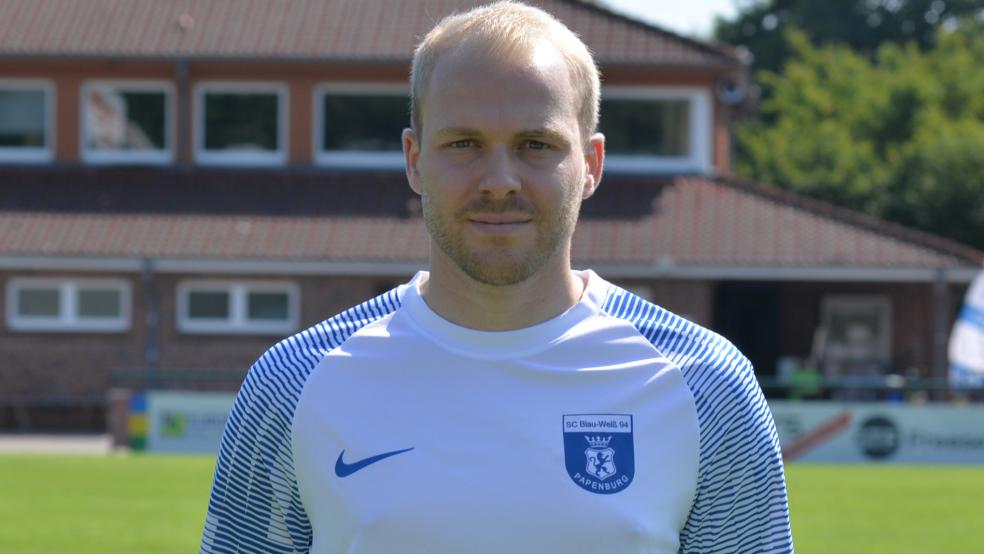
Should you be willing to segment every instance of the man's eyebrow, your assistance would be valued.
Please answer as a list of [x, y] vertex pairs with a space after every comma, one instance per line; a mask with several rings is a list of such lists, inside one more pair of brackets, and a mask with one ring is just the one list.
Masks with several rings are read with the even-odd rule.
[[[569, 140], [562, 131], [547, 127], [537, 127], [539, 128], [524, 129], [517, 133], [516, 137], [522, 139], [535, 139], [544, 138], [562, 144], [568, 144]], [[477, 129], [468, 127], [447, 127], [435, 131], [434, 136], [439, 140], [451, 137], [469, 137], [482, 135], [481, 131]]]
[[465, 127], [447, 127], [436, 131], [434, 135], [439, 138], [456, 136], [473, 136], [478, 135], [481, 133], [476, 129]]
[[521, 131], [518, 135], [521, 138], [546, 138], [552, 141], [565, 144], [569, 143], [569, 141], [563, 132], [550, 128], [535, 128]]

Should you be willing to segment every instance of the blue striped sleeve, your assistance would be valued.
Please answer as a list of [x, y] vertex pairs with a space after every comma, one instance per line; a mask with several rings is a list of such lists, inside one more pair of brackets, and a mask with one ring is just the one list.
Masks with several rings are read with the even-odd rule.
[[679, 367], [694, 396], [698, 417], [700, 451], [697, 488], [689, 517], [680, 534], [680, 553], [685, 554], [739, 553], [743, 554], [792, 553], [793, 547], [781, 453], [773, 419], [749, 361], [728, 341], [714, 333], [613, 286], [604, 310], [610, 314], [629, 321], [665, 356]]
[[396, 310], [400, 302], [396, 288], [388, 292], [282, 341], [270, 349], [251, 367], [237, 396], [221, 441], [201, 546], [201, 553], [260, 553], [267, 554], [308, 552], [312, 541], [312, 528], [301, 501], [294, 470], [291, 441], [291, 426], [294, 412], [307, 378], [323, 357], [362, 327]]

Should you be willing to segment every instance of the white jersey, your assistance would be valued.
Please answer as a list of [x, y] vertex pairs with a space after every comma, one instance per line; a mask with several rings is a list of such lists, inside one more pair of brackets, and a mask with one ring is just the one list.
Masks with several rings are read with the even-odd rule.
[[426, 306], [415, 280], [280, 343], [265, 354], [251, 370], [238, 397], [221, 446], [202, 547], [203, 552], [283, 552], [399, 554], [472, 553], [635, 553], [792, 552], [787, 503], [775, 427], [747, 361], [724, 339], [609, 284], [589, 270], [584, 296], [572, 309], [544, 323], [515, 331], [485, 332], [462, 328], [443, 319]]

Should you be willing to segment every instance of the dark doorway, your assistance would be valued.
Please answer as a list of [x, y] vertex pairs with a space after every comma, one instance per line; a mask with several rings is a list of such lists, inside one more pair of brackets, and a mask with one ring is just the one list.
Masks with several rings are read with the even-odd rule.
[[752, 363], [758, 376], [776, 376], [776, 363], [781, 353], [782, 336], [781, 319], [781, 304], [780, 283], [744, 282], [720, 282], [716, 288], [714, 311], [714, 330], [733, 342]]

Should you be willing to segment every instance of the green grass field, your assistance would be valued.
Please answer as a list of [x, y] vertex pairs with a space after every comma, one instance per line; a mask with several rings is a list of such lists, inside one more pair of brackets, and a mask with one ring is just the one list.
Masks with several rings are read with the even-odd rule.
[[62, 552], [79, 554], [140, 553], [152, 554], [197, 552], [215, 459], [207, 457], [131, 456], [127, 455], [105, 456], [4, 455], [0, 460], [0, 552], [25, 554]]
[[[69, 552], [79, 554], [138, 553], [184, 553], [197, 551], [214, 461], [205, 457], [132, 456], [65, 456], [1, 455], [0, 464], [0, 552], [33, 553]], [[984, 553], [984, 468], [833, 466], [790, 465], [787, 469], [794, 537], [798, 554], [958, 553]]]
[[937, 554], [972, 554], [984, 552], [984, 467], [819, 466], [794, 464], [786, 467], [794, 541], [797, 553], [875, 554], [888, 553]]

